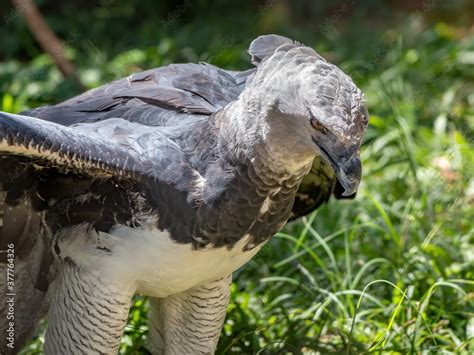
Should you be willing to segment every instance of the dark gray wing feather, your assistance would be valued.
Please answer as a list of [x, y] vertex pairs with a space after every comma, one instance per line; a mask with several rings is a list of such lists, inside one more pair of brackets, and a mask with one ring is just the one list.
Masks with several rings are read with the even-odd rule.
[[2, 157], [13, 156], [22, 156], [46, 165], [58, 167], [68, 171], [75, 171], [85, 174], [134, 177], [144, 173], [145, 169], [142, 162], [139, 158], [139, 153], [123, 147], [106, 138], [94, 137], [72, 128], [30, 117], [5, 113], [0, 113], [0, 153]]
[[199, 115], [210, 115], [224, 107], [229, 102], [235, 100], [243, 89], [247, 78], [252, 74], [255, 69], [243, 72], [237, 72], [227, 71], [205, 63], [199, 64], [174, 64], [134, 74], [127, 78], [121, 79], [84, 93], [55, 106], [45, 106], [22, 113], [29, 116], [36, 117], [64, 125], [70, 125], [87, 122], [95, 122], [114, 117], [120, 117], [130, 121], [148, 125], [160, 126], [181, 124], [183, 120], [188, 119], [190, 114]]

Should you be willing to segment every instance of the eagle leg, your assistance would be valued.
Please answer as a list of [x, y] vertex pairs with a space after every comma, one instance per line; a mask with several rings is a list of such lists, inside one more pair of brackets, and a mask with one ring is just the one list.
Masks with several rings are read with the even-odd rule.
[[124, 285], [111, 283], [100, 278], [97, 273], [85, 269], [70, 261], [65, 261], [64, 266], [58, 275], [48, 315], [48, 326], [45, 338], [44, 350], [46, 354], [89, 354], [93, 353], [110, 354], [117, 353], [127, 320], [132, 297], [135, 291], [134, 287], [123, 287]]
[[230, 295], [231, 274], [223, 279], [197, 286], [186, 291], [163, 298], [150, 298], [148, 349], [154, 354], [214, 354], [225, 318]]

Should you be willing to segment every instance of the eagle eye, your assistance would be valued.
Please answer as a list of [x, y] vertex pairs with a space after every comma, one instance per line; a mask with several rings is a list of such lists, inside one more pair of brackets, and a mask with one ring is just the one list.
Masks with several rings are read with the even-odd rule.
[[310, 123], [313, 128], [317, 130], [322, 131], [324, 132], [326, 129], [326, 127], [322, 124], [320, 120], [318, 120], [310, 111]]

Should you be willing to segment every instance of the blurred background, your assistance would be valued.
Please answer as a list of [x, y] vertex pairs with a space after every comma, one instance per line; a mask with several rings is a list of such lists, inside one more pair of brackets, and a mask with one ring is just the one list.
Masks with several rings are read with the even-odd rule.
[[[355, 201], [332, 201], [307, 218], [286, 227], [246, 266], [235, 273], [230, 307], [218, 350], [218, 354], [292, 354], [381, 352], [388, 353], [474, 353], [474, 0], [406, 0], [373, 0], [301, 1], [279, 0], [230, 2], [222, 0], [153, 1], [149, 0], [90, 0], [76, 1], [34, 0], [42, 17], [63, 44], [50, 50], [40, 45], [25, 21], [27, 0], [0, 1], [0, 111], [16, 112], [43, 104], [54, 104], [88, 89], [141, 70], [171, 63], [205, 61], [229, 69], [245, 69], [251, 67], [246, 50], [252, 39], [261, 34], [274, 33], [288, 36], [315, 48], [319, 53], [348, 73], [365, 93], [370, 115], [370, 124], [362, 152], [364, 179]], [[136, 297], [121, 348], [122, 354], [145, 354], [147, 298]], [[44, 323], [24, 354], [37, 354], [43, 345]], [[64, 58], [66, 65], [57, 65], [50, 54]]]

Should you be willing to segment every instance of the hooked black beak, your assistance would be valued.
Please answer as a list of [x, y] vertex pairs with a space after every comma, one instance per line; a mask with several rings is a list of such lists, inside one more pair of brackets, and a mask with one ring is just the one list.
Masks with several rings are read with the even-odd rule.
[[350, 196], [354, 194], [357, 190], [361, 180], [362, 171], [362, 167], [360, 159], [358, 156], [355, 156], [345, 162], [339, 163], [337, 169], [335, 169], [337, 178], [343, 187], [344, 189], [343, 196]]
[[[331, 166], [334, 170], [337, 178], [340, 183], [344, 189], [343, 196], [350, 196], [357, 192], [358, 187], [360, 183], [362, 174], [362, 167], [360, 159], [358, 154], [353, 154], [350, 158], [346, 159], [342, 158], [342, 159], [335, 160], [329, 153], [326, 149], [324, 149], [321, 145], [317, 144], [321, 153], [323, 157]], [[316, 140], [312, 139], [316, 142]]]

